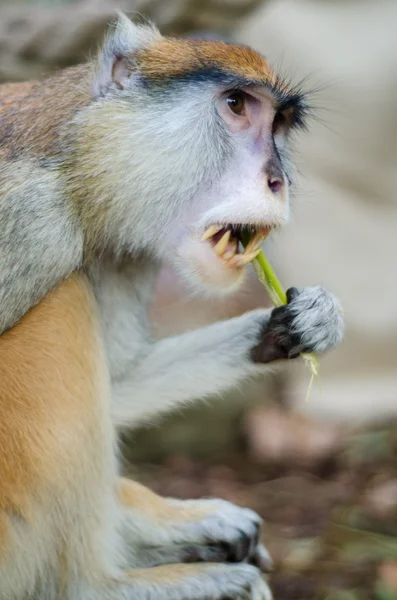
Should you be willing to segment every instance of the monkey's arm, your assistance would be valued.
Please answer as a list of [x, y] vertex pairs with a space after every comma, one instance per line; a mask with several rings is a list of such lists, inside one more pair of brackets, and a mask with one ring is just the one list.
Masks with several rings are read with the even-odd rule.
[[0, 166], [0, 334], [14, 325], [29, 309], [40, 301], [48, 292], [80, 266], [82, 254], [82, 239], [68, 212], [66, 205], [58, 189], [56, 173], [47, 169], [34, 167], [24, 162]]
[[145, 351], [145, 357], [114, 382], [112, 415], [117, 425], [136, 424], [191, 400], [222, 392], [249, 376], [259, 372], [250, 357], [250, 351], [259, 341], [261, 332], [270, 318], [270, 311], [259, 310], [224, 322], [219, 322], [200, 329], [158, 341], [148, 346]]
[[163, 340], [146, 347], [143, 357], [113, 381], [114, 406], [112, 410], [115, 423], [121, 425], [136, 424], [191, 400], [218, 394], [239, 383], [249, 376], [260, 373], [263, 365], [278, 359], [297, 357], [301, 352], [324, 351], [332, 347], [340, 340], [343, 330], [343, 323], [338, 302], [331, 293], [318, 285], [299, 292], [293, 287], [288, 293], [288, 304], [277, 309], [252, 311], [242, 316]]

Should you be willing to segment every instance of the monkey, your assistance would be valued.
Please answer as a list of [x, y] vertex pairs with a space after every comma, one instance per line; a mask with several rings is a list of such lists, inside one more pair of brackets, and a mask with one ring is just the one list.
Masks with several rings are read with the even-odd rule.
[[[151, 334], [147, 316], [158, 271], [164, 263], [174, 266], [195, 293], [225, 296], [243, 285], [246, 271], [266, 235], [288, 221], [293, 168], [288, 149], [291, 134], [303, 126], [308, 107], [305, 95], [273, 73], [266, 59], [249, 47], [220, 42], [163, 37], [152, 24], [135, 24], [121, 14], [93, 61], [63, 70], [40, 81], [5, 85], [0, 88], [0, 197], [1, 201], [0, 262], [0, 449], [0, 600], [226, 600], [265, 600], [272, 596], [262, 573], [270, 560], [260, 540], [261, 518], [255, 513], [220, 499], [181, 500], [159, 497], [141, 485], [121, 477], [117, 435], [120, 428], [132, 428], [193, 401], [218, 394], [266, 371], [273, 362], [297, 357], [303, 352], [325, 352], [343, 340], [343, 317], [339, 301], [324, 287], [289, 288], [285, 307], [258, 310], [158, 341]], [[245, 250], [241, 242], [247, 231], [252, 237]]]

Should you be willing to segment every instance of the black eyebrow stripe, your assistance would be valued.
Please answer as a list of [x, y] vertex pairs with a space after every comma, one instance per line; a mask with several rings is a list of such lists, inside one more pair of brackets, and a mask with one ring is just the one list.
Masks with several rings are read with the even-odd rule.
[[230, 88], [230, 90], [236, 89], [254, 87], [262, 87], [267, 89], [275, 99], [278, 110], [284, 110], [288, 108], [294, 108], [294, 113], [291, 125], [304, 128], [306, 116], [310, 111], [310, 106], [307, 100], [307, 94], [301, 89], [283, 81], [282, 79], [276, 76], [259, 78], [254, 79], [243, 77], [231, 71], [212, 65], [201, 65], [196, 69], [189, 72], [182, 72], [169, 77], [150, 75], [141, 74], [141, 80], [143, 85], [147, 86], [148, 90], [171, 89], [180, 85], [193, 84], [203, 84], [209, 81]]
[[[271, 77], [255, 78], [255, 79], [244, 77], [226, 69], [220, 68], [216, 66], [207, 65], [201, 65], [197, 69], [187, 72], [185, 71], [166, 77], [162, 74], [157, 77], [155, 74], [148, 75], [142, 74], [142, 78], [149, 83], [168, 85], [183, 83], [204, 83], [210, 81], [233, 87], [266, 87], [275, 95], [280, 102], [288, 101], [290, 102], [305, 96], [304, 91], [294, 89], [293, 86], [287, 85], [279, 78]], [[291, 87], [291, 92], [286, 89]]]

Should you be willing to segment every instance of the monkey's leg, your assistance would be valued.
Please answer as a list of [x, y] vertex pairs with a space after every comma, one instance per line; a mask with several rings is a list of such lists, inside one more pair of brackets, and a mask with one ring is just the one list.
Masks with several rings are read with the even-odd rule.
[[160, 497], [140, 484], [120, 477], [119, 484], [119, 496], [123, 509], [123, 527], [124, 539], [128, 541], [129, 563], [140, 567], [182, 562], [248, 562], [255, 565], [267, 571], [271, 565], [270, 557], [260, 541], [261, 519], [256, 513], [248, 509], [241, 508], [220, 499], [190, 500], [184, 501]]
[[0, 336], [0, 600], [24, 600], [28, 598], [78, 600], [85, 597], [80, 592], [91, 578], [101, 578], [104, 572], [118, 572], [123, 563], [124, 544], [117, 527], [120, 510], [114, 491], [116, 476], [113, 430], [109, 415], [110, 389], [96, 312], [96, 303], [84, 276], [76, 275], [57, 288], [21, 319], [20, 324]]

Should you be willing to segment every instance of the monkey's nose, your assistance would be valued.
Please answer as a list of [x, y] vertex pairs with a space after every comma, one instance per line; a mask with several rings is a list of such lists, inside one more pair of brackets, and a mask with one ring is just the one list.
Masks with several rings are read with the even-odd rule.
[[285, 179], [283, 171], [280, 162], [276, 157], [272, 157], [267, 163], [264, 170], [264, 174], [266, 179], [266, 186], [269, 192], [273, 195], [277, 196], [281, 199], [284, 194], [285, 190]]
[[288, 190], [287, 185], [283, 177], [279, 176], [272, 176], [267, 173], [265, 175], [265, 193], [268, 197], [272, 197], [275, 201], [283, 203], [287, 199], [288, 195]]
[[274, 177], [268, 177], [267, 181], [267, 185], [269, 189], [273, 194], [277, 194], [281, 192], [284, 186], [284, 182], [280, 178]]

